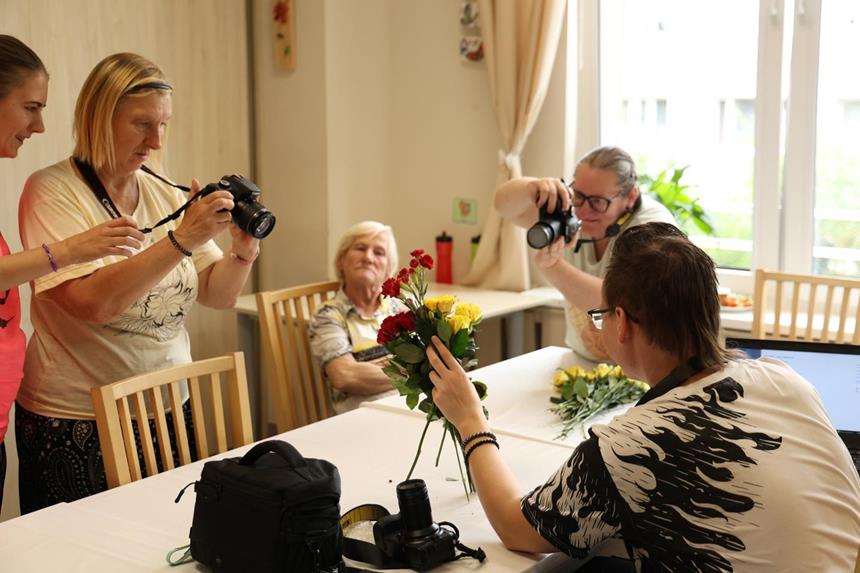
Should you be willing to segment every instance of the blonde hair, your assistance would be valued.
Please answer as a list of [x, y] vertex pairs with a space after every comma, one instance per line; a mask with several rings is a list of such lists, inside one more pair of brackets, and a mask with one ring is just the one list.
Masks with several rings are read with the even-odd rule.
[[392, 229], [388, 226], [376, 221], [369, 220], [357, 223], [346, 230], [342, 236], [337, 247], [334, 259], [334, 264], [336, 275], [342, 286], [345, 286], [345, 279], [343, 271], [339, 267], [339, 263], [356, 240], [361, 237], [369, 236], [373, 238], [382, 233], [386, 233], [388, 237], [387, 253], [388, 261], [388, 266], [386, 270], [386, 276], [391, 276], [392, 272], [398, 267], [398, 255], [396, 243]]
[[117, 53], [105, 58], [94, 67], [85, 81], [77, 100], [74, 118], [74, 134], [76, 142], [73, 156], [90, 164], [96, 169], [113, 169], [115, 164], [112, 120], [120, 101], [125, 97], [144, 97], [153, 93], [171, 94], [172, 89], [161, 69], [148, 59], [133, 53]]

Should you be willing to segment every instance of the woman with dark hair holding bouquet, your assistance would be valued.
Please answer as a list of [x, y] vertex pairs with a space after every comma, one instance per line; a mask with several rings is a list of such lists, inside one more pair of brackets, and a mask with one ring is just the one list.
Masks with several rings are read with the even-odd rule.
[[[191, 361], [189, 337], [184, 324], [194, 301], [219, 310], [233, 307], [259, 251], [258, 241], [231, 223], [232, 194], [218, 190], [191, 203], [180, 218], [155, 228], [134, 256], [73, 265], [35, 281], [31, 316], [35, 332], [28, 346], [16, 418], [22, 513], [63, 501], [70, 501], [107, 489], [90, 395], [92, 387]], [[118, 53], [99, 61], [84, 83], [75, 108], [75, 148], [72, 157], [31, 175], [20, 202], [21, 242], [30, 247], [65, 238], [122, 216], [133, 216], [138, 225], [153, 225], [184, 205], [189, 198], [143, 165], [161, 148], [172, 112], [172, 87], [156, 64], [136, 54]], [[229, 228], [233, 239], [230, 255], [225, 257], [211, 238]], [[196, 180], [192, 182], [192, 195], [200, 190]]]
[[[135, 227], [132, 219], [124, 217], [102, 224], [84, 232], [59, 241], [50, 241], [20, 253], [11, 254], [7, 243], [0, 233], [0, 507], [2, 503], [6, 466], [5, 434], [7, 430], [10, 410], [21, 381], [26, 342], [24, 333], [20, 327], [21, 312], [18, 285], [51, 273], [69, 265], [82, 263], [108, 256], [122, 256], [128, 253], [125, 247], [138, 248], [143, 236]], [[45, 130], [41, 112], [47, 103], [48, 74], [44, 65], [36, 53], [18, 39], [7, 35], [0, 35], [0, 158], [15, 158], [27, 139], [35, 133], [41, 133]]]

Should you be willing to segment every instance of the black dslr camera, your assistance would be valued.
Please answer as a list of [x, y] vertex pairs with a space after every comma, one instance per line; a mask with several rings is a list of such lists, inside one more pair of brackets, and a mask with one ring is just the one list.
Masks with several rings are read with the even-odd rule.
[[458, 536], [455, 532], [433, 521], [426, 483], [421, 479], [413, 479], [399, 483], [396, 488], [400, 513], [382, 517], [373, 525], [375, 545], [388, 557], [417, 571], [426, 571], [440, 564], [454, 559]]
[[558, 204], [555, 212], [549, 214], [545, 205], [539, 209], [539, 221], [532, 226], [527, 232], [527, 242], [531, 248], [540, 249], [552, 244], [561, 236], [565, 238], [565, 243], [569, 243], [580, 228], [581, 222], [574, 213], [572, 206], [563, 211]]
[[269, 235], [275, 226], [276, 220], [275, 216], [257, 200], [262, 192], [253, 182], [239, 175], [225, 175], [216, 183], [210, 183], [201, 190], [199, 197], [203, 197], [210, 193], [220, 190], [227, 190], [233, 195], [234, 207], [231, 211], [233, 222], [242, 230], [258, 239], [262, 239]]

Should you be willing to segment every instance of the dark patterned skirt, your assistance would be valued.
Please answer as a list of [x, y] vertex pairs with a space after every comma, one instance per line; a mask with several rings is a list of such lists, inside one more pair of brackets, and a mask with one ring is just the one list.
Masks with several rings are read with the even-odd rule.
[[[17, 449], [19, 461], [19, 496], [22, 515], [62, 502], [70, 502], [106, 490], [107, 484], [95, 420], [77, 420], [47, 417], [28, 411], [16, 402], [15, 424]], [[189, 400], [182, 407], [192, 459], [197, 460], [196, 445]], [[171, 413], [167, 413], [169, 439], [174, 455], [174, 464], [178, 466], [177, 449]], [[134, 435], [143, 478], [147, 475], [141, 452], [140, 441], [137, 425], [133, 420]], [[157, 453], [159, 449], [154, 421], [149, 420], [150, 431]], [[159, 471], [163, 470], [161, 460], [157, 454], [157, 466]]]

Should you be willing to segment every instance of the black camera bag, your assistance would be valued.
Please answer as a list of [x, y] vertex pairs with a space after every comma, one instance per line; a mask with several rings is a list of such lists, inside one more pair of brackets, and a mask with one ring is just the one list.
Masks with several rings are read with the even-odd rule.
[[293, 446], [281, 440], [270, 440], [256, 445], [242, 457], [206, 462], [200, 480], [195, 484], [196, 500], [190, 537], [190, 549], [192, 557], [217, 572], [268, 572], [319, 573], [340, 572], [344, 570], [341, 554], [342, 539], [339, 521], [341, 484], [338, 469], [328, 461], [304, 458]]

